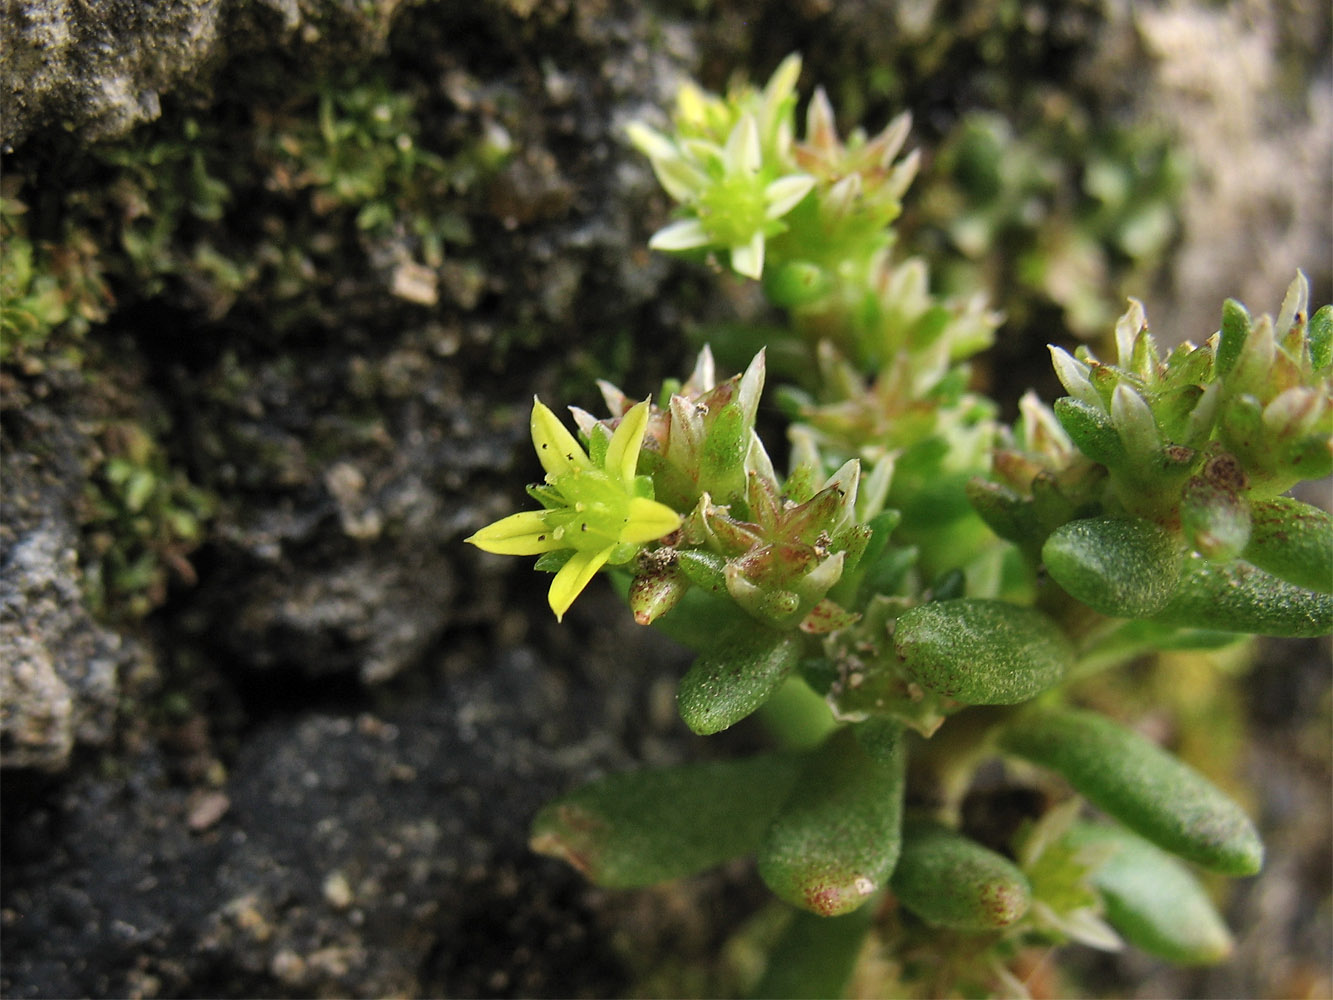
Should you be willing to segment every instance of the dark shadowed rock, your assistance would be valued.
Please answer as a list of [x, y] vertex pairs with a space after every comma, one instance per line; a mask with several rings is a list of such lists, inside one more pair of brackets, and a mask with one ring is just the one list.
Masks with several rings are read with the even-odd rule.
[[[621, 639], [617, 684], [602, 670], [553, 672], [546, 656], [525, 645], [496, 653], [470, 640], [443, 656], [437, 678], [387, 710], [279, 715], [247, 736], [220, 788], [191, 790], [172, 781], [172, 759], [151, 748], [126, 761], [130, 774], [112, 781], [85, 775], [61, 786], [24, 783], [22, 799], [5, 808], [6, 889], [4, 995], [16, 998], [89, 994], [250, 996], [373, 995], [559, 996], [614, 995], [626, 989], [627, 967], [598, 915], [600, 895], [572, 871], [527, 849], [527, 820], [554, 791], [595, 773], [668, 757], [683, 727], [659, 706], [683, 662], [646, 629]], [[588, 638], [594, 657], [610, 664], [606, 641]], [[678, 890], [688, 894], [720, 887], [714, 878]]]

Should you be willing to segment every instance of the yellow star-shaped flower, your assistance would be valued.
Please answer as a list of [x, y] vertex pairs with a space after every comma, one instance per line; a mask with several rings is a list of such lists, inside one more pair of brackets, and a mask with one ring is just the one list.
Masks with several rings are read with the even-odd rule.
[[531, 419], [532, 441], [546, 474], [544, 483], [530, 489], [546, 509], [516, 513], [491, 524], [465, 539], [485, 551], [498, 554], [533, 555], [573, 550], [551, 583], [548, 600], [559, 621], [585, 586], [605, 564], [620, 565], [632, 558], [644, 546], [677, 530], [682, 517], [669, 507], [652, 498], [652, 480], [635, 472], [649, 417], [649, 401], [641, 402], [626, 412], [609, 438], [594, 427], [589, 455], [549, 408], [535, 398]]

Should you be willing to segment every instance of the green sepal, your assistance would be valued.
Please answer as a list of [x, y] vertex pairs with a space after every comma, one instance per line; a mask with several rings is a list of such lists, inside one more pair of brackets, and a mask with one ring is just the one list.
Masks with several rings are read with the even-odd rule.
[[541, 503], [544, 508], [550, 510], [559, 509], [565, 506], [566, 502], [562, 494], [556, 489], [544, 483], [527, 485], [525, 489], [529, 496]]
[[701, 550], [684, 549], [677, 552], [677, 566], [689, 582], [711, 594], [720, 596], [726, 594], [725, 558], [719, 555]]
[[1310, 318], [1307, 329], [1308, 345], [1312, 369], [1316, 373], [1333, 364], [1333, 305], [1324, 305]]
[[1252, 525], [1249, 542], [1241, 555], [1246, 561], [1273, 575], [1302, 587], [1326, 593], [1333, 593], [1333, 516], [1321, 509], [1289, 497], [1278, 497], [1251, 503]]
[[853, 588], [861, 600], [854, 598], [843, 602], [849, 604], [863, 603], [872, 594], [886, 592], [897, 586], [907, 568], [902, 557], [903, 548], [889, 548], [889, 538], [901, 522], [900, 511], [891, 509], [883, 511], [870, 519], [866, 527], [871, 528], [871, 533], [859, 558], [851, 569], [845, 572], [829, 593], [834, 599], [845, 598]]
[[1165, 624], [1284, 637], [1317, 637], [1333, 632], [1333, 595], [1307, 589], [1279, 578], [1243, 560], [1217, 566], [1198, 556], [1186, 561], [1176, 592], [1168, 603], [1151, 617], [1153, 621]]
[[713, 646], [699, 656], [679, 684], [677, 697], [680, 716], [692, 730], [701, 735], [709, 735], [724, 730], [752, 713], [780, 687], [799, 662], [802, 646], [800, 638], [792, 632], [778, 632], [751, 624], [742, 624], [732, 629]]
[[564, 566], [575, 553], [574, 549], [562, 549], [541, 554], [534, 563], [534, 570], [542, 572], [556, 573]]
[[1104, 859], [1091, 873], [1091, 880], [1104, 901], [1107, 920], [1130, 944], [1152, 955], [1182, 965], [1211, 964], [1225, 959], [1232, 951], [1232, 937], [1201, 884], [1183, 863], [1135, 834], [1118, 827], [1083, 822], [1075, 824], [1066, 836], [1066, 842], [1076, 849], [1092, 848]]
[[566, 860], [598, 885], [613, 888], [635, 888], [690, 875], [753, 851], [801, 771], [800, 757], [767, 755], [747, 759], [700, 763], [614, 774], [576, 789], [546, 805], [533, 820], [530, 845], [536, 852]]
[[1160, 609], [1170, 600], [1180, 576], [1184, 547], [1168, 530], [1141, 518], [1102, 518], [1074, 520], [1054, 530], [1043, 546], [1042, 557], [1049, 574], [1069, 594], [1100, 613], [1115, 617], [1144, 617]]
[[1009, 926], [1024, 915], [1031, 904], [1031, 888], [1026, 876], [1011, 861], [960, 833], [933, 822], [917, 820], [904, 823], [902, 851], [890, 885], [902, 904], [930, 924], [966, 931], [992, 931]]
[[1072, 646], [1057, 625], [1039, 611], [1001, 601], [973, 597], [927, 603], [907, 611], [899, 618], [893, 635], [895, 648], [909, 678], [928, 690], [967, 705], [1016, 704], [1027, 700], [1058, 682], [1073, 659]]
[[1094, 461], [1113, 468], [1123, 463], [1126, 457], [1124, 445], [1108, 413], [1084, 401], [1071, 397], [1062, 397], [1053, 403], [1053, 410], [1068, 435], [1083, 454]]
[[1142, 736], [1094, 712], [1067, 708], [1025, 712], [1001, 731], [1000, 742], [1005, 751], [1060, 773], [1085, 798], [1161, 848], [1209, 869], [1232, 875], [1252, 875], [1262, 867], [1263, 848], [1254, 826], [1241, 808], [1201, 774]]
[[1196, 450], [1206, 442], [1210, 425], [1196, 427], [1191, 434], [1190, 419], [1204, 392], [1200, 385], [1189, 384], [1162, 394], [1153, 401], [1152, 409], [1165, 439]]
[[1225, 376], [1230, 373], [1240, 356], [1250, 331], [1251, 323], [1250, 315], [1242, 304], [1232, 299], [1227, 299], [1223, 306], [1223, 313], [1214, 367], [1219, 376]]
[[698, 481], [718, 497], [724, 499], [732, 493], [739, 493], [743, 489], [745, 457], [750, 444], [750, 429], [747, 425], [745, 413], [736, 402], [724, 405], [709, 424], [707, 436], [702, 445], [697, 473]]
[[775, 946], [771, 949], [764, 973], [751, 995], [766, 1000], [806, 1000], [813, 997], [835, 998], [844, 996], [853, 974], [864, 941], [873, 923], [874, 907], [863, 907], [836, 917], [822, 917], [806, 911], [797, 911]]
[[1265, 453], [1271, 436], [1263, 423], [1263, 408], [1255, 396], [1241, 395], [1228, 400], [1219, 413], [1217, 423], [1217, 438], [1225, 449], [1238, 457], [1250, 473], [1260, 471], [1272, 462], [1273, 456]]
[[783, 900], [822, 916], [837, 916], [859, 907], [886, 884], [899, 855], [906, 754], [901, 748], [887, 760], [871, 759], [862, 749], [851, 729], [844, 728], [834, 733], [812, 756], [768, 829], [757, 852], [758, 869], [765, 882]]
[[593, 427], [591, 433], [579, 436], [586, 440], [588, 453], [594, 468], [604, 468], [612, 432], [602, 424], [598, 424]]

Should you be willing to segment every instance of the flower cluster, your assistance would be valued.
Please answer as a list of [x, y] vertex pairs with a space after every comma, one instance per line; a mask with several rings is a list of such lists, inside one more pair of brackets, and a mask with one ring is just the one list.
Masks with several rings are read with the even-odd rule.
[[1134, 302], [1116, 326], [1117, 364], [1101, 363], [1084, 347], [1073, 356], [1058, 348], [1051, 348], [1056, 371], [1069, 396], [1055, 403], [1058, 418], [1084, 454], [1108, 468], [1116, 499], [1130, 513], [1170, 522], [1177, 516], [1183, 489], [1197, 489], [1197, 476], [1231, 482], [1230, 491], [1257, 498], [1279, 495], [1300, 480], [1320, 477], [1333, 471], [1333, 365], [1329, 356], [1333, 337], [1333, 310], [1326, 306], [1307, 321], [1308, 281], [1300, 274], [1292, 283], [1276, 322], [1266, 315], [1253, 322], [1241, 304], [1228, 301], [1220, 331], [1199, 347], [1186, 341], [1163, 360], [1149, 331], [1141, 304]]

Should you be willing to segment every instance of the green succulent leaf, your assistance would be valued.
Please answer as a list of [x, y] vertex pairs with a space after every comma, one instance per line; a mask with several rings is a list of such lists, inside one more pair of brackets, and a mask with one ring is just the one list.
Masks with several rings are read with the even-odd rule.
[[1145, 738], [1096, 713], [1068, 708], [1026, 712], [1001, 731], [1000, 742], [1005, 751], [1062, 774], [1081, 795], [1163, 849], [1212, 870], [1231, 875], [1255, 874], [1262, 866], [1263, 848], [1253, 824], [1237, 804], [1196, 771]]
[[1211, 482], [1202, 476], [1195, 476], [1188, 481], [1182, 491], [1180, 513], [1182, 529], [1194, 549], [1215, 562], [1229, 561], [1239, 555], [1249, 541], [1252, 527], [1249, 505], [1232, 489], [1223, 484]]
[[1109, 467], [1116, 467], [1124, 462], [1126, 456], [1123, 442], [1106, 411], [1086, 401], [1072, 397], [1062, 397], [1053, 404], [1053, 409], [1061, 425], [1074, 443], [1087, 457]]
[[863, 751], [873, 760], [884, 763], [892, 763], [900, 755], [905, 752], [902, 744], [904, 736], [901, 725], [894, 720], [880, 717], [872, 717], [854, 726], [853, 731]]
[[1315, 637], [1333, 632], [1333, 595], [1312, 591], [1280, 579], [1241, 559], [1219, 566], [1194, 556], [1186, 562], [1177, 591], [1168, 603], [1151, 617], [1153, 621], [1165, 624], [1284, 637]]
[[1273, 575], [1296, 585], [1324, 593], [1333, 593], [1333, 517], [1328, 512], [1289, 497], [1278, 497], [1251, 504], [1252, 525], [1249, 542], [1242, 555], [1246, 561]]
[[1092, 881], [1104, 900], [1108, 922], [1130, 943], [1145, 952], [1174, 963], [1191, 965], [1216, 963], [1231, 954], [1232, 937], [1201, 884], [1183, 863], [1142, 838], [1126, 830], [1105, 824], [1076, 823], [1065, 838], [1076, 849], [1093, 848], [1106, 859], [1092, 873]]
[[817, 302], [826, 295], [833, 286], [832, 278], [826, 269], [813, 262], [804, 260], [793, 260], [773, 268], [766, 269], [762, 279], [764, 291], [770, 301], [782, 307], [795, 308]]
[[753, 850], [800, 772], [800, 758], [774, 755], [614, 774], [584, 786], [546, 805], [532, 822], [531, 845], [537, 852], [566, 860], [598, 885], [614, 888], [640, 887], [696, 873]]
[[861, 948], [873, 921], [873, 907], [863, 907], [836, 917], [822, 917], [809, 912], [798, 911], [769, 955], [768, 965], [752, 995], [770, 1000], [805, 1000], [812, 997], [842, 997], [851, 980]]
[[1137, 657], [1157, 651], [1178, 650], [1210, 650], [1223, 648], [1241, 641], [1243, 637], [1237, 633], [1212, 629], [1180, 627], [1149, 620], [1138, 619], [1119, 622], [1112, 631], [1100, 633], [1080, 650], [1080, 657], [1071, 674], [1075, 676], [1082, 676], [1102, 668], [1126, 662]]
[[863, 751], [851, 729], [845, 728], [834, 733], [812, 756], [764, 837], [757, 854], [759, 871], [765, 882], [783, 900], [822, 916], [836, 916], [857, 909], [886, 884], [898, 859], [905, 778], [905, 753], [901, 749], [888, 759], [872, 759]]
[[902, 851], [890, 885], [902, 904], [933, 925], [968, 931], [991, 931], [1011, 925], [1028, 911], [1032, 893], [1027, 877], [1012, 862], [958, 832], [932, 822], [914, 821], [904, 824]]
[[1162, 608], [1174, 593], [1181, 571], [1183, 548], [1178, 539], [1167, 530], [1145, 519], [1104, 517], [1072, 521], [1056, 529], [1043, 546], [1042, 557], [1050, 576], [1075, 598], [1102, 614], [1115, 617], [1145, 617]]
[[777, 691], [799, 662], [802, 648], [800, 637], [790, 632], [782, 633], [749, 624], [743, 624], [729, 631], [717, 644], [700, 655], [681, 681], [678, 690], [678, 706], [682, 718], [691, 729], [701, 735], [708, 735], [724, 730], [752, 713]]
[[926, 603], [908, 611], [898, 619], [894, 637], [895, 648], [909, 677], [924, 688], [968, 705], [1016, 704], [1029, 699], [1058, 682], [1073, 659], [1073, 648], [1056, 624], [1037, 610], [990, 599], [963, 598]]
[[1042, 538], [1042, 529], [1032, 504], [1006, 486], [974, 476], [968, 483], [966, 490], [968, 499], [986, 524], [1000, 537], [1019, 544], [1031, 543]]

